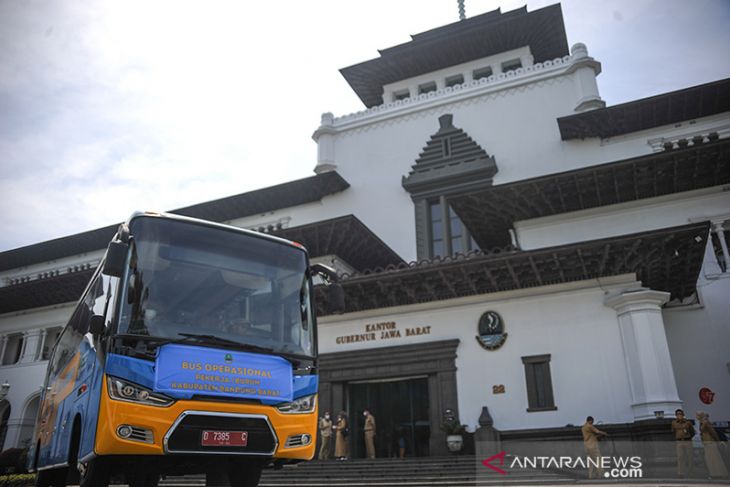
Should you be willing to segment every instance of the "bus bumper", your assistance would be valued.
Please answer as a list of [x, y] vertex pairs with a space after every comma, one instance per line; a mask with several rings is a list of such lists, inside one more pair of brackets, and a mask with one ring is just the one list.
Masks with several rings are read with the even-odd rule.
[[[317, 406], [312, 413], [284, 414], [274, 407], [257, 404], [193, 400], [180, 400], [167, 407], [160, 407], [113, 400], [107, 393], [106, 377], [102, 388], [94, 451], [98, 455], [212, 455], [272, 457], [276, 459], [311, 460], [315, 452], [317, 425]], [[204, 447], [200, 445], [201, 430], [232, 430], [240, 431], [250, 428], [249, 445], [237, 448], [217, 447]], [[134, 433], [125, 439], [119, 432], [120, 426], [129, 426]], [[269, 426], [274, 441], [266, 442], [265, 428]]]

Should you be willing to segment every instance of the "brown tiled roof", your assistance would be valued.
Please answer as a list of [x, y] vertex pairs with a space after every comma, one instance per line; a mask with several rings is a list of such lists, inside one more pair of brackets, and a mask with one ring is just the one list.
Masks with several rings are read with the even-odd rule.
[[557, 120], [562, 140], [581, 139], [592, 137], [606, 138], [686, 121], [730, 111], [730, 78], [616, 105], [559, 118]]
[[406, 43], [379, 51], [380, 57], [341, 69], [341, 73], [367, 107], [382, 104], [382, 87], [387, 84], [529, 45], [536, 63], [563, 57], [569, 54], [561, 7], [557, 4], [529, 12], [525, 7], [504, 13], [500, 9], [411, 36], [412, 40]]
[[484, 249], [505, 246], [511, 242], [508, 231], [517, 221], [638, 200], [653, 197], [721, 185], [730, 184], [730, 139], [717, 139], [715, 134], [709, 138], [698, 137], [679, 148], [614, 162], [568, 171], [486, 188], [471, 193], [448, 196], [449, 203], [467, 227], [479, 246]]
[[[336, 172], [328, 172], [322, 174], [232, 196], [202, 203], [170, 211], [170, 213], [218, 222], [228, 221], [234, 219], [321, 200], [325, 196], [340, 192], [348, 188], [349, 184]], [[109, 226], [7, 251], [0, 253], [0, 271], [79, 254], [104, 249], [113, 237], [119, 224]]]
[[[652, 289], [670, 292], [672, 298], [685, 299], [695, 291], [708, 237], [709, 222], [688, 225], [528, 251], [508, 250], [486, 253], [477, 251], [470, 254], [398, 265], [343, 277], [341, 282], [345, 292], [346, 312], [413, 304], [555, 284], [565, 283], [631, 273], [635, 273], [643, 285]], [[324, 286], [317, 286], [316, 291], [318, 314], [327, 314], [327, 293]]]

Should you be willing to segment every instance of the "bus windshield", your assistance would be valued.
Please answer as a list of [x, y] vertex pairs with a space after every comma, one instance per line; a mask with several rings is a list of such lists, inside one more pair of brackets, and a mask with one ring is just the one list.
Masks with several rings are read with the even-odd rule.
[[117, 333], [177, 340], [192, 335], [210, 335], [218, 339], [269, 349], [275, 352], [314, 357], [314, 335], [307, 259], [304, 251], [292, 246], [252, 235], [187, 222], [154, 217], [139, 217], [130, 222], [130, 232], [132, 236], [130, 265], [126, 275]]

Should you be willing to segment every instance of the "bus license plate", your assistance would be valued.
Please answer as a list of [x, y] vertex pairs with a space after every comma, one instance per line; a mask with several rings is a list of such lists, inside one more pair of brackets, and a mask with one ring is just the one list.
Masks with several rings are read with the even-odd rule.
[[213, 431], [207, 430], [202, 432], [201, 443], [202, 446], [247, 446], [248, 433], [244, 431]]

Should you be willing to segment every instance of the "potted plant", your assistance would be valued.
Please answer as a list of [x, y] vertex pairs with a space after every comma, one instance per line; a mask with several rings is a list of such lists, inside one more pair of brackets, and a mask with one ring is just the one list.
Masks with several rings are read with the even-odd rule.
[[462, 435], [465, 431], [465, 426], [460, 423], [455, 417], [451, 416], [446, 418], [441, 425], [441, 430], [445, 432], [447, 436], [447, 446], [450, 452], [456, 453], [462, 450], [463, 446], [463, 437]]

